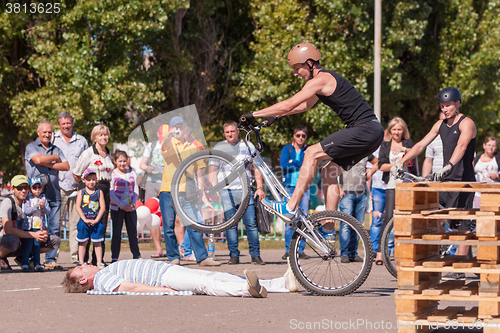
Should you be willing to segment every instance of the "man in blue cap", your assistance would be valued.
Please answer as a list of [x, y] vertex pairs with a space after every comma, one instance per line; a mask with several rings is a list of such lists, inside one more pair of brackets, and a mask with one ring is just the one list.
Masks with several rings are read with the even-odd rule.
[[[167, 256], [171, 263], [175, 265], [180, 265], [180, 255], [177, 240], [174, 231], [176, 214], [171, 199], [170, 186], [174, 173], [181, 162], [190, 155], [198, 151], [197, 147], [191, 143], [186, 141], [183, 134], [184, 128], [184, 120], [179, 116], [174, 116], [170, 122], [170, 129], [163, 141], [161, 149], [164, 162], [164, 168], [162, 182], [159, 196], [161, 215], [162, 213], [165, 243]], [[208, 253], [201, 233], [188, 228], [188, 234], [195, 257], [200, 266], [219, 266], [221, 263], [208, 257]]]

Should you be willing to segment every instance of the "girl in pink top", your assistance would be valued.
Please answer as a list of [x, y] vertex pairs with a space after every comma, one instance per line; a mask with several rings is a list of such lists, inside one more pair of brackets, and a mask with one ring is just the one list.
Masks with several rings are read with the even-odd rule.
[[111, 251], [112, 262], [118, 261], [121, 244], [121, 234], [124, 220], [127, 231], [130, 249], [134, 259], [139, 259], [141, 256], [138, 245], [137, 232], [137, 217], [135, 208], [135, 204], [138, 196], [137, 175], [132, 169], [128, 169], [128, 154], [124, 151], [116, 150], [113, 159], [115, 166], [111, 176], [110, 193], [110, 197], [111, 201], [110, 205], [113, 228]]

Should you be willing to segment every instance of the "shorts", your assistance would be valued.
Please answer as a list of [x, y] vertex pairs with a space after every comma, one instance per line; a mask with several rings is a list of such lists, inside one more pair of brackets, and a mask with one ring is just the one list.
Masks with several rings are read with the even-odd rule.
[[[447, 208], [454, 208], [471, 209], [473, 206], [474, 192], [439, 192], [439, 203], [442, 207]], [[450, 220], [450, 226], [452, 229], [465, 230], [469, 230], [473, 231], [475, 229], [476, 221], [474, 220]]]
[[0, 232], [0, 246], [10, 251], [14, 251], [17, 250], [20, 245], [20, 240], [17, 236], [13, 235], [7, 235], [2, 232]]
[[336, 163], [346, 171], [347, 171], [362, 159], [368, 156], [372, 153], [379, 147], [383, 140], [384, 134], [383, 128], [378, 120], [375, 119], [349, 128], [343, 129], [330, 135], [319, 143], [326, 154], [332, 158], [332, 162]]
[[82, 243], [88, 241], [90, 237], [91, 242], [95, 243], [99, 243], [104, 241], [104, 225], [100, 222], [92, 226], [89, 226], [84, 222], [80, 219], [77, 225], [77, 231], [78, 233], [75, 239], [77, 242]]

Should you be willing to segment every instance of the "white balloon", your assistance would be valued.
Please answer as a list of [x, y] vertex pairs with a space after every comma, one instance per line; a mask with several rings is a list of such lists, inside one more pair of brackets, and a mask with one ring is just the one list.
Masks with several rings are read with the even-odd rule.
[[137, 230], [139, 233], [142, 229], [143, 230], [144, 227], [144, 223], [141, 223], [145, 220], [141, 220], [137, 219]]
[[136, 209], [137, 218], [138, 220], [142, 220], [146, 218], [147, 219], [149, 215], [151, 215], [150, 209], [148, 207], [144, 206], [141, 206]]
[[147, 225], [150, 230], [153, 230], [159, 228], [161, 224], [161, 220], [159, 216], [155, 214], [151, 214], [151, 222], [148, 224]]
[[318, 211], [325, 211], [325, 205], [318, 205], [315, 210]]
[[136, 209], [136, 210], [138, 225], [141, 225], [141, 228], [138, 230], [141, 230], [144, 226], [151, 222], [151, 213], [149, 208], [145, 206], [141, 206]]

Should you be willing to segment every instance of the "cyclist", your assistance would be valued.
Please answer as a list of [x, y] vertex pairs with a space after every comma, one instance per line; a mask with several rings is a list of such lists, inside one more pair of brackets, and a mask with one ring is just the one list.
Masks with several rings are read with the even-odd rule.
[[[294, 75], [298, 76], [307, 81], [302, 90], [290, 98], [258, 111], [243, 115], [241, 120], [245, 117], [246, 121], [242, 121], [243, 125], [249, 124], [257, 117], [280, 117], [303, 112], [313, 107], [315, 103], [319, 100], [332, 108], [346, 125], [346, 128], [332, 134], [320, 142], [306, 149], [303, 165], [300, 171], [295, 190], [287, 202], [270, 201], [266, 199], [261, 202], [285, 221], [291, 221], [304, 194], [313, 180], [318, 162], [327, 159], [331, 159], [325, 170], [330, 179], [331, 189], [338, 186], [337, 178], [344, 170], [348, 170], [363, 158], [374, 152], [381, 144], [384, 132], [382, 127], [368, 103], [349, 81], [334, 71], [322, 69], [319, 60], [321, 56], [319, 50], [311, 43], [302, 43], [293, 47], [288, 54], [288, 64], [294, 69]], [[327, 209], [336, 209], [338, 204], [338, 197], [329, 188], [327, 204]]]
[[[443, 148], [443, 156], [445, 165], [434, 173], [434, 180], [453, 181], [470, 181], [475, 182], [475, 174], [472, 162], [474, 158], [477, 131], [474, 121], [460, 112], [460, 107], [462, 104], [462, 99], [460, 91], [453, 87], [448, 87], [439, 92], [437, 100], [441, 110], [445, 118], [436, 122], [429, 133], [419, 142], [395, 165], [391, 169], [391, 174], [398, 174], [402, 168], [404, 163], [417, 156], [439, 135], [441, 136]], [[441, 205], [445, 208], [451, 208], [449, 207], [470, 209], [472, 206], [474, 193], [462, 192], [440, 192], [439, 199]], [[471, 228], [470, 221], [466, 222], [454, 221], [461, 224], [451, 227], [466, 230]], [[468, 250], [468, 246], [458, 246], [457, 255], [467, 255]], [[458, 277], [464, 277], [459, 273], [453, 273], [454, 275], [459, 274]]]

